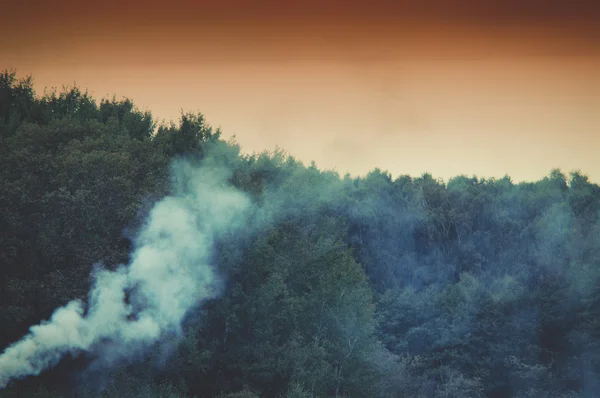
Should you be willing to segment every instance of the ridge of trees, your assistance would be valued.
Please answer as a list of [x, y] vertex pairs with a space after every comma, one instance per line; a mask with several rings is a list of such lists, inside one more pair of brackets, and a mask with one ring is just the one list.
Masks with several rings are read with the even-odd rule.
[[214, 265], [228, 277], [224, 292], [186, 319], [185, 331], [166, 360], [160, 345], [141, 362], [126, 364], [103, 375], [86, 372], [86, 358], [68, 358], [40, 376], [19, 381], [0, 392], [0, 397], [209, 397], [232, 398], [271, 397], [592, 397], [600, 388], [600, 188], [579, 171], [566, 175], [555, 169], [540, 181], [515, 184], [508, 176], [500, 179], [458, 176], [445, 182], [430, 175], [394, 177], [378, 168], [358, 179], [307, 166], [281, 151], [243, 155], [235, 141], [224, 141], [201, 114], [183, 113], [178, 123], [157, 125], [150, 112], [138, 110], [130, 100], [104, 99], [98, 102], [75, 86], [35, 96], [32, 77], [18, 79], [14, 70], [0, 73], [0, 348], [23, 337], [30, 326], [48, 318], [55, 309], [76, 298], [86, 300], [93, 263], [101, 262], [110, 267], [127, 261], [132, 248], [130, 240], [153, 204], [169, 192], [169, 163], [178, 157], [216, 158], [232, 170], [231, 183], [277, 215], [254, 234], [218, 242]]

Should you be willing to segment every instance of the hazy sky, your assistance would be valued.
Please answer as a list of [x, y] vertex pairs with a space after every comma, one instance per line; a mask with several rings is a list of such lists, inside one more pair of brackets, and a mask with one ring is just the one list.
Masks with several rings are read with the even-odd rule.
[[127, 96], [160, 119], [178, 119], [180, 109], [203, 112], [211, 124], [223, 128], [225, 136], [236, 135], [245, 152], [280, 147], [305, 162], [313, 160], [321, 167], [360, 175], [378, 166], [394, 174], [419, 175], [426, 171], [445, 179], [458, 174], [500, 177], [507, 173], [516, 180], [537, 180], [557, 166], [565, 171], [580, 169], [598, 183], [600, 177], [600, 1], [541, 0], [427, 0], [315, 1], [290, 2], [269, 0], [169, 1], [124, 2], [111, 0], [88, 5], [81, 1], [37, 1], [14, 2], [3, 6], [3, 22], [0, 26], [0, 69], [15, 68], [20, 76], [33, 73], [37, 90], [74, 83], [89, 90], [98, 99], [108, 95]]

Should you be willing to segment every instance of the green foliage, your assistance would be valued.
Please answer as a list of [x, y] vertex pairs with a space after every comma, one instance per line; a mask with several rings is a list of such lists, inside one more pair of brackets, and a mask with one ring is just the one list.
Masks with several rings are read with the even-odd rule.
[[245, 389], [238, 392], [218, 395], [218, 398], [259, 398], [259, 396]]
[[206, 331], [202, 338], [206, 342], [219, 340], [212, 361], [223, 364], [218, 372], [226, 377], [228, 383], [240, 386], [247, 385], [263, 391], [264, 396], [276, 396], [285, 392], [288, 382], [293, 380], [311, 388], [318, 396], [340, 388], [355, 389], [357, 394], [366, 387], [352, 384], [370, 371], [365, 366], [367, 352], [374, 338], [373, 307], [367, 281], [362, 269], [354, 260], [341, 239], [343, 229], [336, 220], [324, 219], [320, 225], [302, 227], [292, 223], [287, 223], [264, 232], [253, 241], [234, 278], [235, 283], [209, 318], [212, 332]]
[[285, 395], [285, 398], [312, 398], [314, 395], [305, 389], [302, 384], [295, 382], [290, 385], [290, 386]]
[[104, 99], [99, 103], [75, 86], [35, 96], [32, 77], [18, 79], [14, 70], [0, 73], [0, 346], [5, 347], [70, 299], [86, 299], [92, 265], [100, 261], [111, 267], [128, 261], [132, 237], [155, 202], [169, 193], [169, 164], [181, 156], [199, 164], [222, 164], [231, 171], [230, 183], [248, 194], [256, 208], [246, 231], [229, 234], [215, 245], [213, 263], [225, 281], [221, 295], [190, 314], [182, 334], [159, 344], [137, 363], [119, 365], [100, 390], [95, 379], [71, 381], [86, 368], [87, 358], [67, 358], [55, 369], [0, 391], [1, 398], [16, 397], [249, 397], [297, 398], [320, 397], [560, 397], [593, 396], [600, 385], [600, 188], [579, 171], [566, 175], [556, 169], [538, 182], [514, 184], [508, 176], [498, 180], [459, 176], [445, 183], [429, 175], [396, 177], [377, 168], [361, 179], [308, 167], [280, 150], [244, 156], [234, 140], [224, 141], [200, 114], [183, 113], [178, 123], [156, 126], [150, 113], [138, 110], [130, 100]]

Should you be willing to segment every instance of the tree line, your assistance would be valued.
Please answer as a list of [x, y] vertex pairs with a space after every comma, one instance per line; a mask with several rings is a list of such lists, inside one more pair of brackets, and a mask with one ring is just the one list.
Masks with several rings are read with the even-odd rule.
[[183, 113], [177, 123], [157, 124], [150, 112], [141, 111], [128, 99], [95, 99], [76, 86], [35, 95], [32, 77], [18, 78], [14, 70], [0, 73], [0, 346], [3, 350], [72, 299], [87, 300], [93, 264], [101, 262], [108, 267], [128, 263], [135, 235], [154, 204], [170, 192], [169, 164], [183, 157], [197, 162], [218, 161], [231, 171], [230, 183], [270, 213], [252, 233], [241, 233], [216, 242], [213, 264], [225, 280], [222, 295], [205, 303], [186, 318], [181, 335], [160, 344], [136, 360], [106, 369], [92, 369], [87, 355], [69, 357], [41, 375], [15, 382], [0, 392], [0, 397], [218, 397], [222, 398], [401, 397], [592, 397], [600, 388], [600, 188], [579, 171], [567, 175], [556, 169], [537, 182], [514, 183], [509, 176], [500, 179], [458, 176], [445, 182], [427, 174], [394, 178], [378, 168], [360, 178], [307, 166], [280, 150], [246, 155], [234, 140], [223, 140], [220, 130], [212, 128], [201, 114]]

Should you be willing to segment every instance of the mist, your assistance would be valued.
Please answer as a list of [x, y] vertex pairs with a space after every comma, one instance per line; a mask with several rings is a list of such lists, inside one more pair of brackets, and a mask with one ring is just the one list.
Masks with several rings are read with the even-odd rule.
[[582, 171], [551, 170], [540, 181], [516, 183], [508, 175], [500, 179], [460, 175], [445, 181], [430, 174], [396, 176], [378, 168], [358, 178], [306, 165], [282, 150], [246, 154], [235, 140], [224, 141], [200, 114], [183, 113], [178, 123], [156, 125], [150, 113], [137, 110], [129, 100], [104, 100], [99, 103], [76, 88], [35, 98], [30, 81], [0, 74], [0, 87], [10, 100], [0, 114], [0, 204], [0, 347], [0, 397], [70, 398], [203, 397], [230, 398], [398, 397], [593, 398], [600, 384], [600, 188]]

